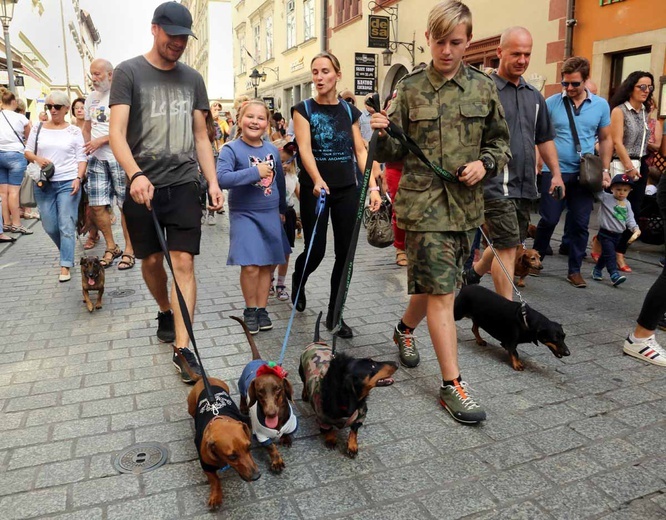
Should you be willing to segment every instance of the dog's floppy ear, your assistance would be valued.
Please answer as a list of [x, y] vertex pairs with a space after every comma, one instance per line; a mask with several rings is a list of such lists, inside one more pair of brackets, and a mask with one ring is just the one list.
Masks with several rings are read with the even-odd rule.
[[291, 384], [288, 380], [288, 379], [284, 378], [283, 381], [283, 388], [288, 400], [293, 402], [293, 388]]
[[83, 265], [85, 260], [85, 257], [81, 257], [80, 261], [80, 265]]
[[252, 380], [252, 381], [249, 386], [248, 391], [248, 408], [252, 407], [256, 402], [256, 396], [255, 381], [257, 380]]
[[250, 439], [252, 438], [252, 434], [251, 430], [247, 424], [245, 423], [243, 423], [243, 428], [244, 432], [248, 439]]
[[208, 440], [207, 443], [208, 452], [210, 456], [219, 461], [220, 461], [220, 458], [217, 453], [215, 449], [216, 448], [215, 441], [216, 440]]

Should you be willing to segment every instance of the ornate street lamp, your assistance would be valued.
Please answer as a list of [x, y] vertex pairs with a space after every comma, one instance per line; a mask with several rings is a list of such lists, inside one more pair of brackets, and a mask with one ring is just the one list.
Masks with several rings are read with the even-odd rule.
[[13, 58], [11, 48], [9, 32], [9, 27], [13, 17], [15, 4], [19, 1], [17, 0], [0, 0], [0, 21], [3, 27], [6, 59], [8, 76], [8, 86], [10, 91], [14, 92], [15, 88], [14, 72], [13, 67]]
[[254, 87], [254, 97], [257, 98], [258, 96], [258, 87], [259, 83], [265, 75], [259, 73], [257, 69], [255, 68], [254, 68], [249, 76], [250, 79], [253, 87]]

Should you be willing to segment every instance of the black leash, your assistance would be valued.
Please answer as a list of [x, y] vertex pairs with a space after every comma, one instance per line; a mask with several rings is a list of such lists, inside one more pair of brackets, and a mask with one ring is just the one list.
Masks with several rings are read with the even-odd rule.
[[[389, 120], [389, 126], [385, 130], [389, 136], [398, 140], [404, 146], [408, 149], [439, 177], [445, 181], [450, 182], [458, 182], [458, 177], [464, 168], [462, 167], [454, 174], [434, 164], [427, 158], [422, 150], [416, 142], [411, 137], [407, 135], [401, 127]], [[368, 103], [376, 112], [381, 112], [378, 96], [374, 96]]]
[[203, 380], [206, 397], [213, 411], [214, 415], [218, 415], [217, 407], [212, 390], [204, 369], [200, 354], [198, 350], [188, 309], [175, 275], [170, 254], [167, 245], [165, 237], [156, 215], [154, 207], [150, 212], [162, 251], [165, 257], [172, 276], [182, 317], [195, 354], [200, 367], [202, 380]]
[[[332, 354], [335, 355], [336, 347], [336, 340], [342, 323], [344, 304], [345, 304], [353, 272], [353, 266], [355, 254], [357, 248], [359, 232], [362, 224], [366, 197], [377, 145], [379, 130], [374, 130], [369, 143], [362, 184], [360, 192], [355, 224], [353, 229], [344, 267], [334, 306], [332, 323], [334, 324], [333, 337]], [[378, 106], [379, 102], [379, 98], [378, 94], [374, 94], [372, 99]]]

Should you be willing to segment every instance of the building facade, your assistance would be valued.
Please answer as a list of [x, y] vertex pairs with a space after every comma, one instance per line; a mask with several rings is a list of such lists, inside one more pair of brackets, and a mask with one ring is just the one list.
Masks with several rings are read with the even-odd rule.
[[[271, 109], [280, 112], [289, 120], [291, 107], [312, 95], [310, 64], [313, 57], [326, 48], [322, 34], [322, 6], [326, 4], [321, 0], [232, 0], [233, 49], [234, 91], [236, 96], [243, 94], [264, 99]], [[251, 76], [256, 69], [254, 81]]]

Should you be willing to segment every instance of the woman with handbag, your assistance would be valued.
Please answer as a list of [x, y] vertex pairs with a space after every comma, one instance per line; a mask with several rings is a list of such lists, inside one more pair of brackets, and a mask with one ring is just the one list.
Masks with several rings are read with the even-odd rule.
[[25, 116], [15, 112], [17, 104], [15, 96], [10, 90], [3, 90], [1, 97], [2, 108], [0, 116], [0, 195], [3, 201], [2, 210], [3, 224], [3, 232], [20, 233], [24, 235], [32, 234], [32, 232], [21, 225], [19, 198], [20, 187], [24, 179], [27, 163], [24, 154], [24, 142], [30, 133], [31, 125]]
[[[648, 167], [645, 160], [648, 153], [649, 129], [648, 122], [654, 88], [654, 79], [651, 73], [643, 71], [634, 71], [622, 83], [611, 100], [611, 135], [614, 143], [615, 153], [611, 166], [611, 177], [620, 174], [627, 174], [634, 182], [633, 189], [628, 199], [632, 206], [638, 210], [641, 206], [645, 192]], [[623, 272], [631, 272], [631, 268], [626, 264], [625, 255], [632, 233], [626, 230], [617, 246], [617, 261], [619, 270]]]
[[31, 132], [26, 146], [25, 155], [28, 160], [37, 164], [41, 172], [42, 187], [35, 190], [35, 196], [41, 214], [43, 227], [60, 251], [60, 269], [59, 282], [65, 282], [71, 279], [70, 271], [74, 264], [76, 225], [82, 183], [86, 172], [86, 160], [83, 135], [79, 128], [66, 122], [65, 117], [70, 106], [69, 98], [64, 92], [54, 91], [47, 96], [45, 106], [50, 113], [50, 121], [42, 123]]

